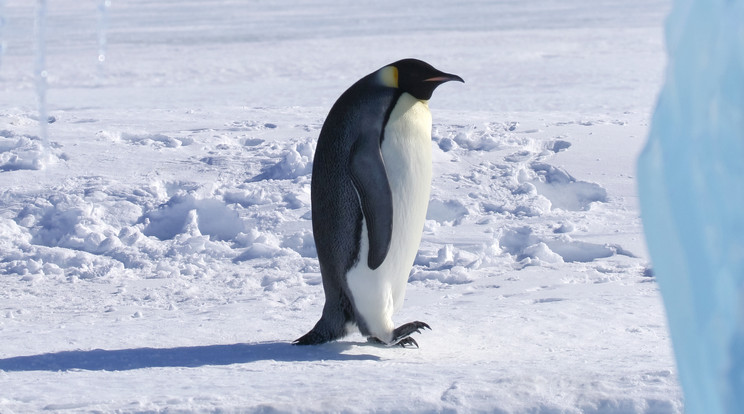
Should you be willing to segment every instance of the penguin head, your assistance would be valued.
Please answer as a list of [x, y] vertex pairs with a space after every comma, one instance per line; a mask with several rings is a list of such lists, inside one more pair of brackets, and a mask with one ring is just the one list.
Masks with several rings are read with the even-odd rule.
[[417, 99], [422, 100], [429, 100], [437, 87], [442, 84], [449, 81], [459, 81], [464, 83], [463, 79], [456, 75], [443, 72], [438, 70], [429, 64], [417, 59], [408, 58], [400, 60], [382, 68], [378, 71], [380, 79], [385, 86], [394, 87], [408, 93]]

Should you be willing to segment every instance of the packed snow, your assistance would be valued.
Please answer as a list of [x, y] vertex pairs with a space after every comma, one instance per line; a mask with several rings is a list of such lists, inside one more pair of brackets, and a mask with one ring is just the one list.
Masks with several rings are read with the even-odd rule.
[[[0, 325], [0, 412], [57, 411], [87, 412], [234, 411], [456, 412], [679, 413], [683, 408], [662, 302], [643, 239], [634, 174], [635, 160], [645, 139], [664, 64], [662, 25], [670, 4], [665, 1], [464, 2], [383, 3], [188, 1], [57, 1], [47, 3], [44, 63], [46, 108], [40, 114], [33, 29], [38, 3], [6, 0], [2, 10], [0, 85]], [[405, 304], [395, 321], [422, 320], [433, 328], [415, 337], [419, 350], [373, 346], [359, 334], [322, 346], [300, 347], [289, 345], [318, 321], [324, 300], [310, 219], [310, 182], [315, 141], [331, 104], [354, 80], [403, 57], [416, 57], [464, 78], [466, 83], [439, 87], [432, 98], [434, 179], [423, 239], [410, 276]]]

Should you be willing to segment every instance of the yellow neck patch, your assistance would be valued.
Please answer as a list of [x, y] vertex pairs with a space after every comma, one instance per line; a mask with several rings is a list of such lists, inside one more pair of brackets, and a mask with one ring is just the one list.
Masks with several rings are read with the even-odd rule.
[[398, 88], [398, 69], [394, 66], [387, 66], [379, 70], [378, 77], [381, 83], [385, 86], [394, 88]]

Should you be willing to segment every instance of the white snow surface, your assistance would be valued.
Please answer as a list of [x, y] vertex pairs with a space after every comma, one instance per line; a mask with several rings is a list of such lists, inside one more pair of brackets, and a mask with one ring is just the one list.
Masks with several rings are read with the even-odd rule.
[[[525, 413], [680, 413], [683, 408], [664, 312], [643, 239], [634, 177], [635, 159], [645, 139], [664, 64], [662, 24], [669, 5], [666, 1], [610, 1], [376, 2], [364, 4], [319, 1], [245, 2], [231, 0], [91, 1], [58, 0], [48, 3], [46, 55], [49, 148], [42, 147], [34, 82], [34, 1], [6, 0], [0, 42], [4, 46], [0, 79], [0, 412], [474, 412]], [[441, 86], [432, 97], [434, 178], [423, 238], [396, 323], [422, 320], [434, 329], [415, 335], [420, 350], [371, 346], [359, 334], [323, 346], [297, 347], [289, 343], [309, 330], [319, 317], [324, 300], [310, 222], [310, 174], [317, 135], [331, 104], [356, 79], [403, 57], [418, 57], [467, 81]]]

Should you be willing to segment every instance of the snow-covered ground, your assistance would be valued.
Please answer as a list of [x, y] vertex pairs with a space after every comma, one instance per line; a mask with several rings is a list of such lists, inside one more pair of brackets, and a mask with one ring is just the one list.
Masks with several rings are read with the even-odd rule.
[[[644, 142], [664, 66], [662, 27], [667, 1], [612, 1], [376, 2], [365, 5], [318, 1], [163, 0], [97, 1], [49, 1], [45, 42], [50, 152], [42, 150], [35, 88], [34, 1], [7, 0], [2, 8], [0, 88], [0, 412], [316, 411], [383, 412], [679, 413], [683, 409], [663, 308], [643, 240], [634, 176], [636, 156]], [[358, 78], [402, 57], [417, 57], [464, 78], [466, 83], [440, 86], [430, 103], [433, 116], [434, 183], [423, 241], [411, 275], [406, 302], [396, 321], [423, 320], [434, 328], [416, 336], [420, 350], [371, 346], [359, 335], [315, 348], [289, 345], [318, 319], [324, 299], [309, 217], [312, 157], [320, 127], [334, 99]]]

